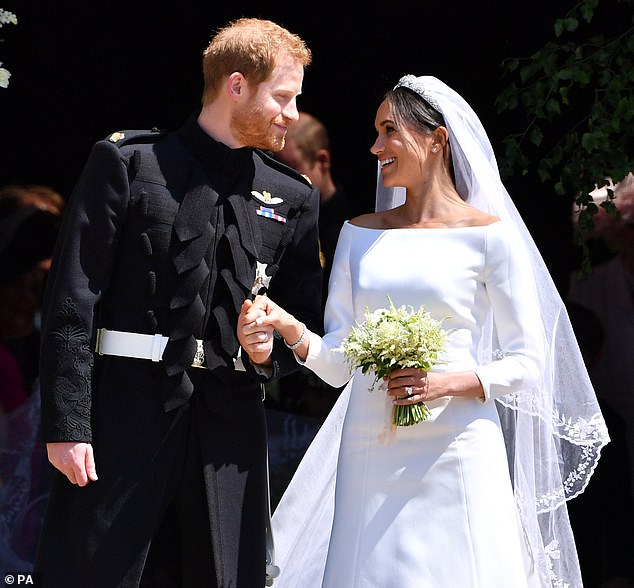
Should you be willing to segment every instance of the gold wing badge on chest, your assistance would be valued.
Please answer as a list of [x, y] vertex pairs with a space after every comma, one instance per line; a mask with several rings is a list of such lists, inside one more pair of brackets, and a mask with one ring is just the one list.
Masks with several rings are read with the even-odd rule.
[[261, 206], [256, 210], [256, 214], [266, 218], [270, 218], [279, 222], [285, 223], [288, 220], [271, 206], [284, 202], [282, 198], [272, 196], [268, 191], [264, 191], [261, 193], [254, 190], [251, 193], [255, 199], [268, 205], [269, 206]]

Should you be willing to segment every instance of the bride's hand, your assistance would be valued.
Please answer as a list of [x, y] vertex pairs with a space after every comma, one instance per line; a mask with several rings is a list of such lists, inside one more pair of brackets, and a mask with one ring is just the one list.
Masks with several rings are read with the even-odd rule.
[[388, 384], [387, 393], [392, 397], [396, 404], [414, 404], [435, 399], [433, 392], [430, 385], [430, 378], [433, 378], [433, 374], [414, 368], [404, 368], [393, 371], [388, 379]]
[[268, 296], [257, 296], [253, 302], [253, 307], [259, 312], [252, 315], [255, 324], [254, 329], [258, 327], [272, 327], [301, 360], [305, 360], [308, 352], [309, 342], [309, 338], [307, 334], [306, 326], [283, 308], [274, 302]]
[[442, 397], [449, 396], [477, 398], [484, 402], [486, 398], [481, 382], [474, 371], [448, 372], [427, 372], [414, 368], [397, 369], [389, 376], [387, 393], [393, 397], [395, 404], [415, 404], [421, 402], [435, 400]]
[[253, 315], [257, 325], [263, 325], [270, 326], [275, 330], [283, 330], [288, 323], [295, 318], [267, 296], [261, 295], [257, 295], [253, 301], [253, 307], [258, 311], [257, 315]]

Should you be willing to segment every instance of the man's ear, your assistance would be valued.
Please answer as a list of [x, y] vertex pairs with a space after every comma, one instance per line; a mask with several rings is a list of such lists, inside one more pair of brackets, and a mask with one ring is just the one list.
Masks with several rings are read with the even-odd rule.
[[329, 172], [331, 165], [331, 156], [330, 152], [326, 149], [319, 149], [317, 153], [317, 157], [316, 161], [322, 172]]
[[227, 91], [230, 98], [234, 100], [239, 100], [245, 95], [247, 91], [247, 82], [245, 77], [239, 72], [233, 72], [227, 79], [225, 86]]

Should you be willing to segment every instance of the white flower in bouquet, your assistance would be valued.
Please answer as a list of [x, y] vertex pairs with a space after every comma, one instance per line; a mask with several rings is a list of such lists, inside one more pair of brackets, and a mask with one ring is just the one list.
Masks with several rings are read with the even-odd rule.
[[[441, 328], [443, 320], [435, 320], [422, 304], [417, 311], [411, 306], [395, 307], [388, 295], [389, 308], [380, 308], [371, 312], [366, 308], [363, 322], [355, 325], [336, 351], [342, 352], [353, 368], [361, 368], [362, 373], [374, 372], [375, 377], [370, 392], [379, 380], [390, 375], [395, 369], [411, 367], [428, 372], [435, 364], [442, 363], [439, 357], [445, 348], [449, 332]], [[423, 402], [409, 405], [394, 405], [393, 424], [397, 426], [409, 426], [425, 420], [430, 413]]]
[[0, 28], [5, 24], [17, 24], [17, 18], [15, 14], [9, 11], [4, 10], [0, 8]]
[[[0, 8], [0, 28], [6, 24], [17, 24], [17, 18], [15, 14]], [[0, 67], [0, 83], [0, 87], [7, 88], [9, 84], [9, 80], [11, 73], [7, 69]], [[3, 64], [0, 61], [0, 66]]]
[[[0, 82], [0, 87], [4, 88], [8, 88], [9, 82], [10, 72], [4, 68], [0, 67]], [[0, 61], [0, 66], [3, 64]]]

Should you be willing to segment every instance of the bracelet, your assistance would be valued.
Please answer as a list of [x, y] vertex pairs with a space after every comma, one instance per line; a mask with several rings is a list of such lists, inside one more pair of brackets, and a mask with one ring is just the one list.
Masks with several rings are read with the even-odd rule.
[[300, 337], [297, 341], [297, 342], [291, 345], [284, 338], [284, 342], [287, 348], [291, 349], [289, 350], [294, 350], [301, 346], [301, 345], [304, 341], [306, 333], [306, 327], [304, 323], [301, 323], [302, 327], [302, 332]]

